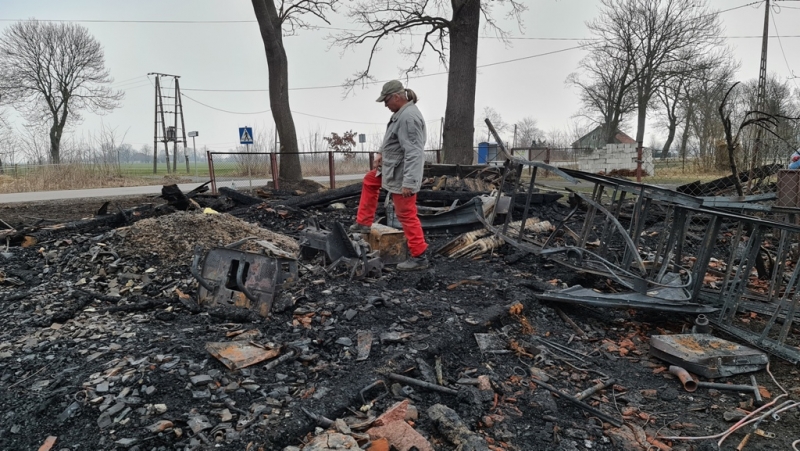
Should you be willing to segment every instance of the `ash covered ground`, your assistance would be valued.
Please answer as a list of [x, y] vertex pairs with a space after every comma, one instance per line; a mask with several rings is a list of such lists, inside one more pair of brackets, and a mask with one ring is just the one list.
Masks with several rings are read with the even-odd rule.
[[[134, 216], [74, 227], [41, 227], [76, 220], [98, 209], [102, 201], [66, 201], [2, 208], [2, 219], [21, 230], [36, 221], [35, 244], [9, 246], [0, 257], [0, 318], [0, 450], [38, 449], [52, 435], [55, 450], [163, 450], [184, 449], [279, 450], [312, 442], [327, 428], [359, 439], [379, 415], [405, 399], [413, 406], [402, 417], [433, 449], [562, 450], [717, 449], [716, 440], [676, 442], [658, 437], [714, 435], [730, 427], [726, 413], [753, 409], [751, 395], [709, 390], [686, 393], [661, 361], [648, 355], [649, 335], [684, 332], [694, 318], [621, 309], [614, 310], [539, 303], [534, 295], [554, 285], [607, 288], [609, 281], [571, 271], [508, 246], [473, 261], [433, 257], [430, 269], [412, 273], [385, 271], [380, 278], [350, 281], [344, 271], [327, 273], [313, 261], [300, 265], [300, 279], [286, 291], [292, 307], [267, 319], [197, 306], [198, 287], [190, 272], [192, 244], [219, 245], [253, 234], [252, 225], [295, 239], [312, 216], [323, 225], [352, 222], [358, 201], [348, 200], [344, 209], [325, 208], [305, 210], [257, 205], [246, 208], [224, 197], [202, 196], [195, 200], [225, 213], [208, 224], [164, 206], [160, 198], [125, 199], [120, 210], [151, 201], [156, 207], [135, 212]], [[271, 359], [234, 372], [206, 351], [206, 342], [231, 342], [238, 337], [279, 353]], [[797, 410], [760, 426], [775, 438], [752, 437], [751, 449], [787, 450], [800, 435]], [[571, 395], [613, 377], [616, 383], [585, 401], [623, 423], [619, 428], [555, 396], [537, 384], [540, 379]], [[797, 369], [773, 358], [772, 372], [794, 400], [800, 395]], [[436, 405], [450, 407], [465, 426], [456, 434], [431, 409]], [[557, 222], [569, 209], [556, 203], [535, 208], [539, 217]], [[398, 374], [455, 391], [446, 393], [392, 379], [389, 374]], [[762, 372], [757, 376], [765, 396], [776, 397], [780, 389]], [[358, 337], [372, 334], [370, 356], [358, 360]], [[453, 238], [452, 234], [427, 235], [433, 248]], [[738, 431], [721, 449], [734, 449], [747, 431]], [[494, 339], [482, 352], [475, 335]], [[169, 232], [152, 233], [156, 218]], [[721, 380], [749, 384], [746, 375]], [[415, 445], [395, 445], [404, 451]]]

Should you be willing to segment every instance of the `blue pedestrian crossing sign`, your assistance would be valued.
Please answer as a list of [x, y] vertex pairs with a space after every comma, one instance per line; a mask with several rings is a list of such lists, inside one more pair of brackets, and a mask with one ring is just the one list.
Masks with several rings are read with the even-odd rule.
[[253, 144], [253, 134], [252, 127], [240, 127], [239, 130], [240, 144]]

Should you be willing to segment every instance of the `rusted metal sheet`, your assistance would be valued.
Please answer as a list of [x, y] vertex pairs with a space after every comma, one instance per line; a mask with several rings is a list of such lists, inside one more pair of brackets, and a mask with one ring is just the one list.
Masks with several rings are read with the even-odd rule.
[[733, 375], [763, 370], [768, 362], [768, 358], [766, 354], [758, 350], [706, 334], [677, 334], [675, 335], [655, 335], [650, 338], [650, 353], [655, 356], [670, 363], [681, 367], [693, 373], [709, 378], [729, 377]]
[[201, 249], [196, 249], [192, 269], [192, 273], [200, 284], [198, 299], [200, 305], [237, 307], [254, 311], [263, 317], [268, 317], [274, 300], [282, 286], [293, 282], [297, 277], [297, 264], [295, 260], [274, 258], [259, 254], [224, 248], [212, 248], [206, 255], [202, 265], [202, 271], [198, 270]]
[[250, 366], [275, 357], [280, 354], [280, 350], [257, 345], [251, 342], [237, 341], [232, 342], [210, 342], [205, 345], [206, 350], [227, 367], [232, 370], [236, 370]]

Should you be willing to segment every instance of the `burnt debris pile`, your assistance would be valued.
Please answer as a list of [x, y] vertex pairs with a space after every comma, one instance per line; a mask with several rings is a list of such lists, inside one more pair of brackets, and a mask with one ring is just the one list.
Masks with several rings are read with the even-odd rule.
[[790, 449], [797, 438], [800, 359], [798, 233], [795, 208], [776, 207], [774, 192], [742, 200], [697, 184], [695, 194], [508, 157], [501, 166], [428, 166], [418, 200], [419, 215], [432, 251], [432, 266], [424, 271], [404, 273], [393, 268], [409, 254], [392, 205], [382, 197], [377, 220], [368, 234], [349, 233], [360, 193], [360, 184], [302, 195], [262, 187], [255, 191], [183, 192], [176, 186], [166, 187], [161, 198], [122, 208], [112, 200], [91, 217], [57, 221], [26, 219], [0, 222], [0, 315], [0, 449], [239, 450], [609, 450]]

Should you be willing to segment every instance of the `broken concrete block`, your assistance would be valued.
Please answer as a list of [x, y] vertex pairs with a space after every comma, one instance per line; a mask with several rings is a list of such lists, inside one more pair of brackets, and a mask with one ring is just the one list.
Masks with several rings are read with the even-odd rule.
[[396, 403], [375, 420], [372, 426], [383, 426], [396, 421], [402, 421], [405, 419], [410, 402], [407, 398], [406, 400]]
[[399, 451], [408, 451], [415, 448], [419, 451], [434, 451], [432, 445], [412, 427], [403, 420], [391, 422], [384, 426], [374, 427], [366, 431], [372, 441], [382, 438], [387, 439], [391, 445]]

